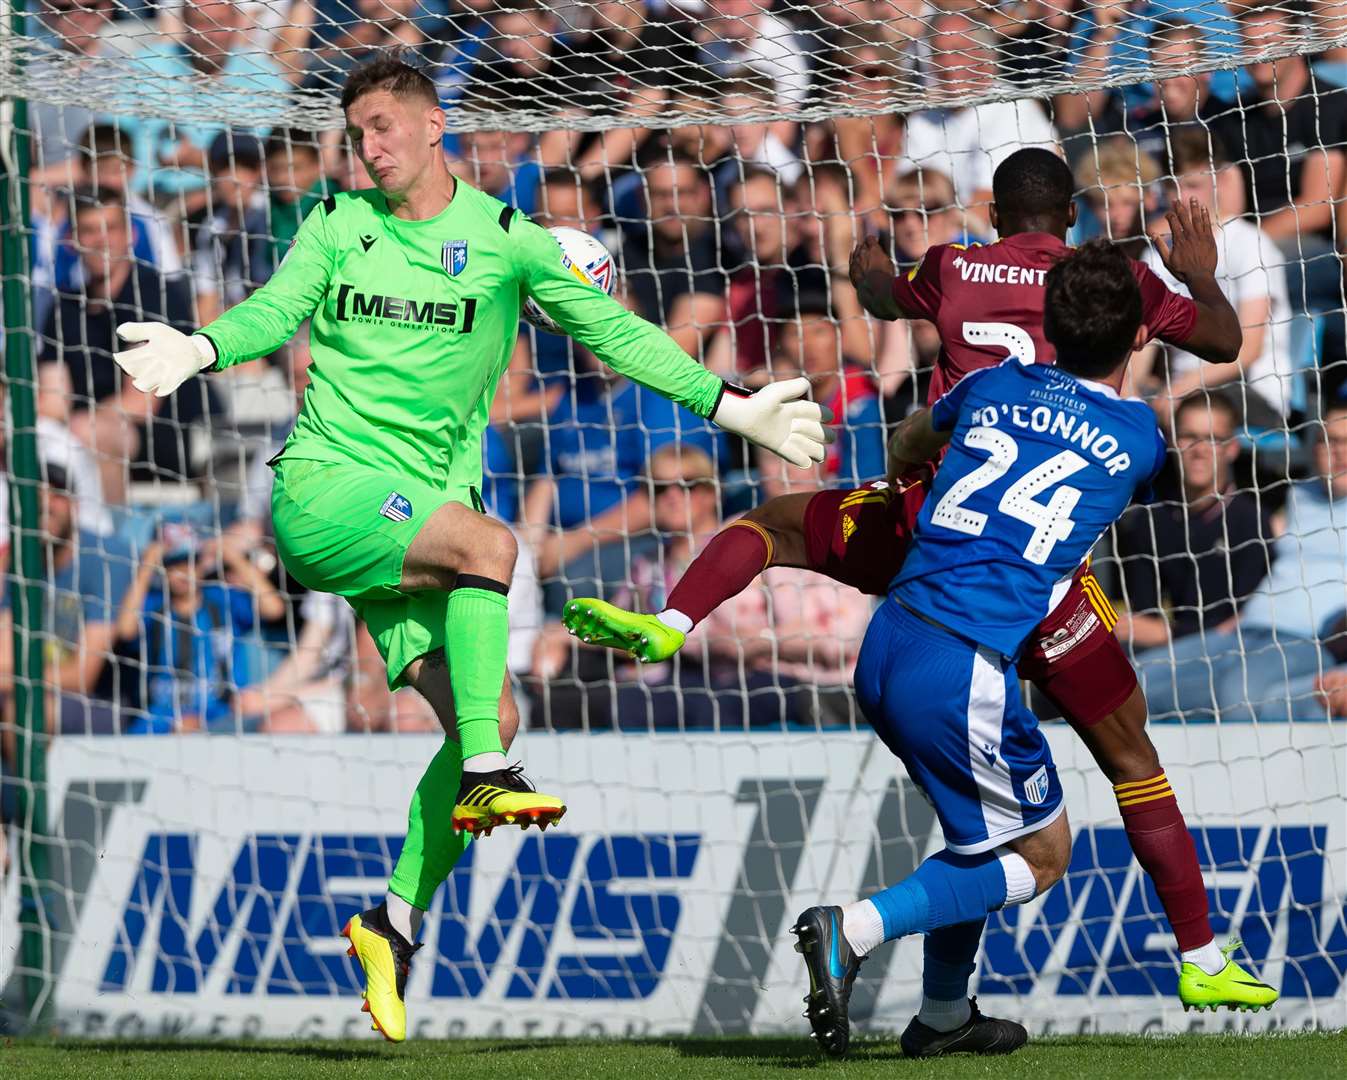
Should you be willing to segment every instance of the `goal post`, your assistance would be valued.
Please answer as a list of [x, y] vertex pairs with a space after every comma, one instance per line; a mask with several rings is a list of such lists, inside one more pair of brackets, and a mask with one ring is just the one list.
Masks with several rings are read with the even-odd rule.
[[[26, 236], [29, 206], [26, 180], [31, 168], [27, 104], [22, 97], [6, 97], [0, 107], [0, 281], [3, 292], [7, 448], [5, 470], [10, 479], [7, 520], [12, 523], [11, 535], [2, 541], [9, 551], [8, 607], [12, 617], [11, 670], [14, 770], [16, 776], [14, 869], [20, 884], [19, 943], [22, 1000], [30, 1016], [41, 1016], [50, 992], [45, 884], [48, 879], [44, 704], [43, 619], [45, 565], [40, 549], [39, 490], [41, 478], [36, 437], [36, 383], [29, 289], [30, 278]], [[24, 0], [0, 7], [5, 53], [25, 31]]]
[[[1347, 441], [1323, 422], [1347, 386], [1342, 201], [1347, 195], [1347, 3], [1263, 4], [1254, 15], [1212, 0], [1072, 5], [941, 0], [16, 0], [0, 9], [0, 243], [5, 349], [8, 656], [0, 663], [0, 905], [0, 1022], [88, 1036], [364, 1036], [358, 976], [337, 935], [346, 918], [380, 898], [405, 834], [407, 799], [442, 736], [415, 692], [388, 693], [376, 646], [341, 599], [310, 592], [284, 572], [269, 532], [270, 469], [302, 403], [310, 364], [307, 325], [273, 355], [194, 382], [161, 403], [129, 389], [110, 360], [118, 321], [166, 321], [190, 331], [247, 298], [275, 272], [306, 213], [339, 192], [371, 187], [338, 108], [341, 81], [364, 60], [394, 49], [433, 79], [446, 112], [445, 152], [456, 175], [547, 224], [592, 232], [615, 256], [619, 297], [719, 375], [748, 383], [803, 371], [842, 422], [827, 463], [808, 474], [786, 469], [607, 373], [576, 344], [523, 326], [484, 433], [484, 502], [521, 540], [511, 599], [510, 668], [530, 775], [568, 796], [565, 828], [477, 841], [433, 902], [408, 991], [413, 1037], [801, 1033], [791, 917], [814, 902], [845, 902], [899, 880], [943, 843], [930, 804], [865, 723], [848, 684], [874, 600], [801, 570], [774, 569], [701, 626], [678, 661], [643, 669], [569, 641], [558, 625], [567, 598], [594, 595], [652, 611], [722, 522], [773, 496], [877, 479], [893, 423], [926, 399], [941, 342], [932, 324], [868, 319], [846, 275], [854, 245], [875, 235], [909, 273], [933, 243], [994, 243], [988, 204], [994, 167], [1018, 146], [1053, 147], [1072, 165], [1079, 214], [1070, 242], [1109, 235], [1163, 277], [1153, 238], [1174, 198], [1210, 200], [1221, 232], [1221, 280], [1256, 348], [1220, 368], [1166, 346], [1136, 360], [1133, 389], [1151, 401], [1175, 451], [1154, 503], [1100, 542], [1094, 559], [1151, 692], [1153, 737], [1196, 842], [1219, 940], [1237, 937], [1283, 1001], [1249, 1029], [1347, 1026], [1347, 821], [1343, 820], [1347, 641]], [[1074, 825], [1070, 871], [1043, 898], [990, 919], [974, 989], [1036, 1032], [1181, 1030], [1174, 943], [1154, 889], [1132, 857], [1109, 784], [1074, 733], [1039, 703]], [[853, 1008], [864, 1031], [900, 1031], [920, 997], [921, 944], [908, 939], [868, 962]], [[406, 298], [369, 294], [342, 311], [439, 334]], [[957, 331], [1023, 356], [1024, 330], [978, 313]], [[176, 595], [155, 561], [194, 568]], [[262, 618], [274, 590], [286, 614]]]

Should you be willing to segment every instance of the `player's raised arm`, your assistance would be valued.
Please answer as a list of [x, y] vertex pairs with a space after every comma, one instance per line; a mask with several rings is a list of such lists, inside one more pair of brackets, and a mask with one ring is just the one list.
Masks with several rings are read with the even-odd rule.
[[940, 295], [938, 266], [940, 255], [935, 248], [928, 252], [918, 265], [903, 275], [898, 273], [892, 260], [874, 237], [866, 237], [853, 251], [849, 266], [849, 278], [865, 311], [874, 317], [888, 321], [903, 319], [935, 319], [939, 309]]
[[[957, 422], [961, 405], [971, 388], [995, 369], [981, 368], [965, 375], [929, 407], [917, 410], [900, 423], [889, 441], [887, 477], [890, 483], [896, 483], [906, 475], [910, 480], [913, 470], [930, 465], [949, 442]], [[1003, 363], [1012, 364], [1019, 362], [1013, 358]]]
[[510, 225], [520, 283], [556, 323], [611, 368], [801, 468], [823, 461], [830, 433], [822, 426], [831, 417], [823, 407], [807, 399], [810, 383], [802, 378], [773, 383], [754, 393], [730, 385], [697, 363], [666, 333], [574, 276], [559, 260], [556, 240], [544, 229], [517, 213]]
[[309, 317], [320, 303], [330, 280], [333, 262], [325, 221], [333, 205], [331, 200], [314, 208], [302, 224], [292, 246], [269, 281], [249, 297], [191, 336], [160, 323], [125, 323], [117, 328], [118, 337], [132, 347], [114, 354], [114, 359], [131, 377], [136, 388], [163, 397], [172, 393], [186, 380], [204, 369], [218, 370], [268, 354], [288, 341], [305, 318]]
[[[1186, 286], [1196, 307], [1196, 320], [1185, 336], [1178, 340], [1172, 339], [1163, 320], [1150, 328], [1158, 338], [1178, 345], [1209, 362], [1232, 363], [1237, 360], [1244, 340], [1238, 314], [1218, 285], [1215, 275], [1218, 253], [1208, 210], [1194, 199], [1188, 207], [1179, 201], [1166, 215], [1170, 231], [1168, 239], [1156, 237], [1156, 245], [1164, 265], [1177, 280]], [[1149, 272], [1139, 280], [1144, 295], [1165, 286]], [[1164, 311], [1164, 303], [1155, 306]]]

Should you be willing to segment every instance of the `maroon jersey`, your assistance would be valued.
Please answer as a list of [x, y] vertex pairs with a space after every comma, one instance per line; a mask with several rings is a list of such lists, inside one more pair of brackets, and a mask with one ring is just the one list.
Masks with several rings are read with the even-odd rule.
[[[1046, 272], [1070, 248], [1060, 239], [1045, 233], [1025, 233], [1008, 237], [986, 246], [938, 245], [931, 247], [915, 269], [894, 279], [893, 298], [907, 317], [928, 319], [937, 325], [942, 346], [927, 400], [934, 402], [971, 370], [998, 364], [1011, 354], [1026, 362], [1053, 363], [1056, 354], [1042, 332]], [[1155, 337], [1177, 346], [1186, 342], [1198, 317], [1195, 302], [1174, 292], [1143, 264], [1132, 260], [1132, 268], [1141, 290], [1144, 323]]]

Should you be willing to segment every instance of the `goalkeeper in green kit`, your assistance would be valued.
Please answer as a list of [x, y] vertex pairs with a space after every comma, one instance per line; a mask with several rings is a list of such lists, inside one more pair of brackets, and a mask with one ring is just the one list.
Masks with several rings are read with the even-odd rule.
[[412, 795], [407, 837], [382, 904], [351, 919], [344, 931], [366, 975], [365, 1006], [378, 1030], [395, 1042], [406, 1037], [404, 989], [421, 917], [472, 835], [506, 824], [547, 826], [565, 814], [562, 799], [537, 792], [504, 755], [519, 723], [506, 673], [507, 593], [518, 548], [510, 530], [481, 511], [481, 437], [495, 390], [513, 349], [523, 299], [530, 295], [557, 323], [612, 368], [803, 468], [824, 458], [826, 418], [801, 379], [770, 385], [754, 394], [728, 386], [681, 351], [671, 338], [571, 272], [551, 235], [513, 209], [451, 177], [441, 147], [446, 121], [430, 79], [394, 58], [381, 58], [352, 73], [341, 95], [348, 135], [377, 188], [333, 196], [309, 213], [275, 276], [254, 294], [191, 337], [160, 324], [125, 324], [117, 332], [130, 347], [114, 357], [138, 388], [164, 397], [201, 370], [215, 371], [271, 353], [311, 317], [312, 378], [293, 432], [276, 461], [272, 507], [277, 546], [289, 573], [310, 589], [344, 595], [366, 623], [387, 664], [389, 687], [412, 685], [433, 705], [448, 736]]

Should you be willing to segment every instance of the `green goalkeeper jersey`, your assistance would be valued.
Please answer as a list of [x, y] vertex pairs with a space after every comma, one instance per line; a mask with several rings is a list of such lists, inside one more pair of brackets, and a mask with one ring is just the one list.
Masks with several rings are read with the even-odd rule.
[[562, 328], [611, 367], [706, 418], [715, 410], [723, 385], [664, 334], [579, 277], [563, 263], [559, 245], [547, 231], [503, 203], [459, 181], [450, 204], [433, 219], [412, 221], [393, 216], [382, 193], [370, 190], [335, 195], [310, 211], [276, 273], [263, 287], [200, 331], [214, 344], [219, 369], [272, 352], [289, 340], [304, 319], [311, 318], [311, 382], [284, 454], [286, 458], [355, 462], [405, 474], [441, 488], [481, 485], [481, 439], [495, 390], [511, 356], [524, 297], [530, 294]]

